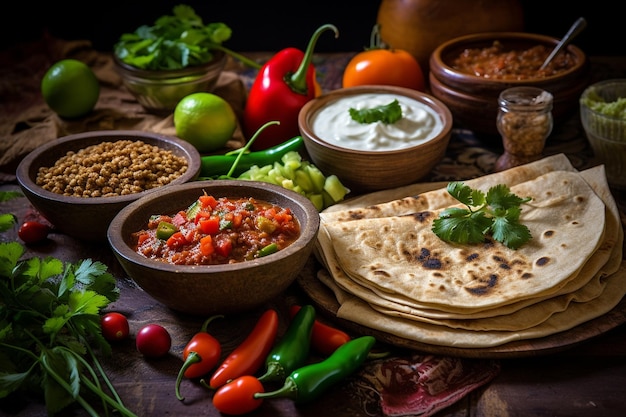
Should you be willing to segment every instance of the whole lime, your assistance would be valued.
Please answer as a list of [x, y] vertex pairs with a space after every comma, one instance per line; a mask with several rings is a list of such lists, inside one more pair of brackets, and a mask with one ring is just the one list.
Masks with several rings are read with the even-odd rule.
[[173, 118], [177, 137], [189, 142], [197, 148], [199, 152], [211, 152], [224, 147], [237, 128], [237, 117], [231, 105], [223, 98], [212, 93], [204, 92], [199, 92], [188, 95], [181, 99], [175, 108]]
[[91, 68], [84, 63], [74, 59], [63, 59], [53, 64], [47, 71], [43, 77], [41, 83], [41, 90], [43, 98], [50, 108], [63, 118], [75, 118], [83, 116], [87, 114], [93, 110], [98, 100], [100, 92], [100, 87], [99, 82]]

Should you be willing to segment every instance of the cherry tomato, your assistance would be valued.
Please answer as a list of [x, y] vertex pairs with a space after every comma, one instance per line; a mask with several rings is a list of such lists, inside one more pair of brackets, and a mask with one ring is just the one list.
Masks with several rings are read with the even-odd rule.
[[34, 244], [42, 242], [47, 239], [48, 235], [51, 230], [50, 226], [36, 221], [27, 221], [22, 224], [18, 230], [18, 235], [21, 240], [28, 244]]
[[344, 87], [349, 87], [363, 85], [387, 85], [403, 87], [421, 91], [425, 91], [425, 81], [424, 74], [417, 60], [408, 52], [404, 50], [398, 49], [375, 48], [364, 51], [357, 54], [349, 61], [344, 71], [342, 83]]
[[252, 396], [258, 392], [265, 392], [262, 384], [255, 376], [241, 376], [218, 388], [213, 397], [213, 404], [217, 410], [224, 414], [235, 415], [240, 415], [248, 413], [258, 408], [262, 403], [264, 399], [256, 399]]
[[126, 339], [129, 335], [129, 324], [127, 318], [123, 314], [115, 312], [111, 312], [102, 316], [101, 321], [102, 335], [103, 333], [104, 338], [111, 342]]
[[156, 324], [148, 324], [141, 328], [136, 337], [136, 346], [138, 351], [147, 357], [155, 358], [163, 356], [167, 354], [171, 346], [171, 337], [168, 331], [163, 326]]

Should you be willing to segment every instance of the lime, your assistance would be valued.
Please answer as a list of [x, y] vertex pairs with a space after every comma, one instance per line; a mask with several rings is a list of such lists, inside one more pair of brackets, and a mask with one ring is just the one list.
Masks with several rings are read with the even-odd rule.
[[82, 62], [74, 59], [63, 59], [53, 64], [46, 72], [41, 82], [41, 90], [43, 98], [50, 108], [63, 118], [74, 118], [83, 116], [92, 111], [98, 101], [100, 90], [99, 82], [95, 75], [89, 66]]
[[224, 147], [235, 131], [237, 126], [237, 116], [228, 102], [219, 96], [208, 92], [198, 92], [186, 96], [179, 101], [174, 111], [174, 123], [177, 136], [193, 145], [201, 152], [211, 152]]

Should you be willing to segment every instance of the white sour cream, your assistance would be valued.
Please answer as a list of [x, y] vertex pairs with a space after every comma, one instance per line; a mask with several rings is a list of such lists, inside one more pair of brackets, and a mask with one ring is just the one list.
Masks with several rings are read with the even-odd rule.
[[[357, 150], [386, 151], [407, 148], [431, 140], [443, 129], [443, 123], [437, 113], [425, 104], [402, 95], [369, 93], [340, 98], [320, 109], [312, 118], [312, 129], [315, 135], [336, 146]], [[352, 119], [349, 113], [350, 108], [361, 110], [390, 104], [394, 100], [398, 100], [402, 111], [402, 118], [392, 124], [386, 124], [379, 122], [362, 124]]]

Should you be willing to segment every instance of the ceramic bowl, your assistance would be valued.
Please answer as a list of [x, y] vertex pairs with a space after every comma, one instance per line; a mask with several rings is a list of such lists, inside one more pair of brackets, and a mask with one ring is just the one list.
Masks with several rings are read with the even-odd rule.
[[[371, 85], [338, 89], [322, 95], [310, 101], [301, 109], [298, 119], [299, 127], [307, 153], [315, 165], [324, 173], [337, 175], [341, 182], [352, 191], [358, 193], [393, 188], [416, 182], [425, 177], [444, 156], [450, 139], [453, 122], [451, 112], [440, 100], [420, 91], [400, 87]], [[414, 108], [427, 107], [440, 125], [427, 141], [413, 137], [418, 129], [409, 130], [406, 146], [400, 149], [382, 150], [363, 149], [340, 146], [315, 130], [314, 121], [318, 113], [328, 106], [345, 98], [360, 98], [372, 95], [380, 95], [401, 96], [415, 102]]]
[[225, 53], [217, 51], [213, 60], [205, 65], [191, 67], [178, 70], [143, 70], [126, 64], [114, 55], [115, 67], [122, 79], [123, 84], [144, 108], [150, 112], [158, 114], [168, 114], [172, 112], [180, 100], [190, 94], [198, 92], [212, 92], [227, 61], [227, 57]]
[[76, 152], [93, 145], [97, 145], [103, 142], [115, 142], [121, 140], [141, 141], [148, 145], [156, 146], [186, 160], [187, 170], [163, 188], [187, 182], [196, 179], [200, 172], [201, 162], [200, 154], [191, 144], [176, 138], [149, 132], [120, 130], [122, 131], [95, 131], [76, 134], [53, 140], [39, 147], [24, 157], [17, 168], [16, 176], [22, 191], [35, 209], [51, 222], [56, 230], [78, 239], [88, 241], [106, 241], [106, 233], [110, 222], [117, 213], [128, 204], [157, 189], [155, 188], [129, 194], [103, 197], [84, 197], [65, 195], [45, 189], [36, 182], [40, 167], [51, 167], [69, 152]]
[[473, 74], [457, 69], [453, 62], [465, 51], [489, 48], [497, 41], [501, 44], [503, 53], [509, 53], [526, 51], [536, 47], [552, 50], [560, 39], [542, 35], [522, 32], [491, 32], [472, 34], [454, 38], [438, 46], [430, 56], [429, 86], [431, 94], [446, 104], [452, 112], [456, 125], [484, 135], [497, 135], [496, 120], [498, 109], [498, 95], [507, 88], [522, 86], [538, 87], [551, 93], [554, 98], [552, 115], [556, 126], [576, 113], [579, 96], [589, 83], [591, 77], [590, 64], [584, 52], [573, 44], [569, 45], [564, 52], [571, 62], [559, 72], [541, 77], [529, 76], [523, 79], [502, 79]]
[[[246, 311], [260, 306], [276, 297], [294, 281], [311, 255], [319, 225], [319, 212], [307, 198], [295, 192], [276, 185], [261, 182], [241, 180], [200, 181], [168, 187], [150, 194], [122, 209], [113, 220], [108, 230], [108, 240], [118, 260], [126, 272], [137, 284], [158, 301], [176, 311], [196, 315], [222, 314]], [[267, 256], [243, 262], [219, 265], [174, 265], [159, 260], [149, 259], [134, 251], [132, 234], [145, 228], [149, 217], [154, 214], [175, 213], [186, 208], [205, 192], [216, 197], [251, 197], [276, 204], [281, 207], [289, 207], [300, 224], [301, 232], [297, 240], [285, 248]]]
[[619, 111], [616, 102], [626, 100], [626, 79], [609, 79], [592, 84], [584, 91], [580, 98], [580, 110], [581, 122], [597, 162], [605, 165], [607, 178], [611, 186], [622, 190], [626, 189], [626, 113], [623, 109]]

